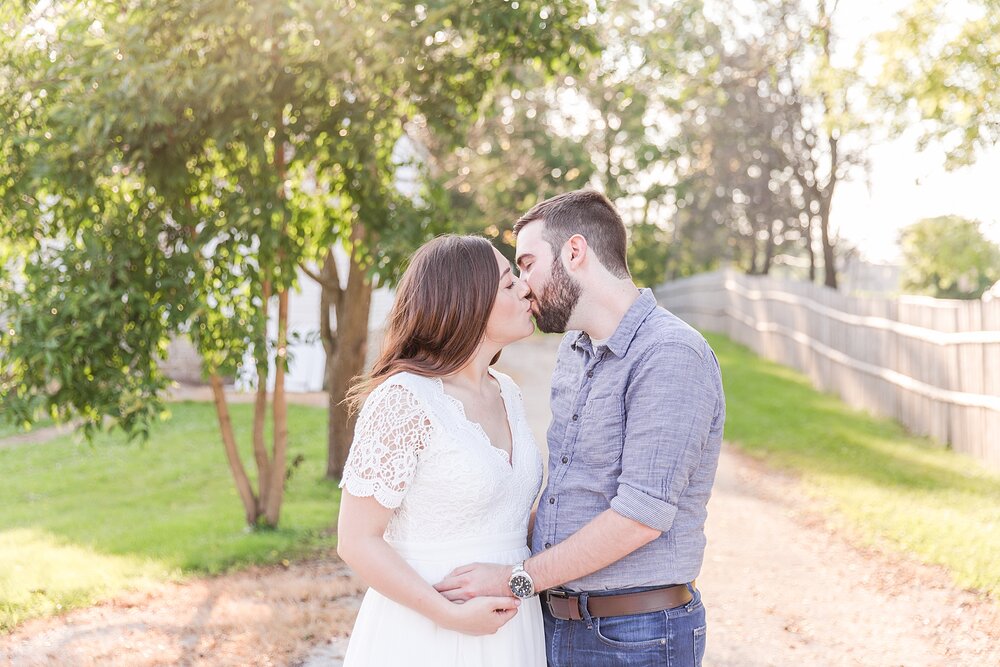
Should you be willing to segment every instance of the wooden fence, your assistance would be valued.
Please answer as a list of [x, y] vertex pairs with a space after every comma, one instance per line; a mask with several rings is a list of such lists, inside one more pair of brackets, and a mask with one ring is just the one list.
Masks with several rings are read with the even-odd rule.
[[851, 297], [818, 285], [768, 277], [747, 276], [729, 269], [671, 282], [655, 290], [661, 304], [698, 329], [723, 333], [765, 357], [805, 373], [818, 388], [839, 394], [849, 405], [898, 420], [914, 433], [928, 436], [981, 460], [994, 469], [1000, 469], [1000, 300], [980, 301], [941, 300], [924, 297], [868, 298]]

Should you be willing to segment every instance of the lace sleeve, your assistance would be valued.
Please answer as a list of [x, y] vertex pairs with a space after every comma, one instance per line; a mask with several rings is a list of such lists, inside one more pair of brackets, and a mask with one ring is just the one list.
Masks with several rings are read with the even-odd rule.
[[418, 455], [426, 447], [432, 431], [432, 425], [426, 411], [411, 390], [396, 383], [380, 385], [366, 400], [357, 421], [354, 438], [346, 463], [340, 487], [352, 495], [360, 497], [373, 496], [382, 506], [392, 509], [399, 507], [416, 470]]

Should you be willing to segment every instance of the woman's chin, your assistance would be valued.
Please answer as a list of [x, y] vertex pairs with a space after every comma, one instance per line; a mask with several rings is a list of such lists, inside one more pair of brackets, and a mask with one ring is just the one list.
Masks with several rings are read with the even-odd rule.
[[533, 334], [535, 330], [535, 326], [533, 321], [529, 319], [524, 329], [520, 333], [516, 340], [519, 341], [528, 338]]

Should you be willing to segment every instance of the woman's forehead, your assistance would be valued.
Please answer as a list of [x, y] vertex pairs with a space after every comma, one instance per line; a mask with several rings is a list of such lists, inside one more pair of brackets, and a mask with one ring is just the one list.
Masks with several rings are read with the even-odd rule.
[[501, 273], [501, 278], [508, 272], [511, 270], [511, 265], [508, 259], [501, 253], [494, 247], [495, 258]]

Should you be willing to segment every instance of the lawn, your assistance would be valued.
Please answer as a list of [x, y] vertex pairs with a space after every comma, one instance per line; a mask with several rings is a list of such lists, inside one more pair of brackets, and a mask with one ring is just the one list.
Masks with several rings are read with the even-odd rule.
[[748, 453], [778, 467], [797, 471], [810, 494], [829, 502], [838, 516], [870, 543], [891, 544], [928, 562], [946, 567], [960, 586], [986, 591], [1000, 599], [1000, 474], [990, 472], [970, 457], [955, 453], [928, 439], [909, 435], [898, 423], [851, 409], [834, 396], [816, 391], [802, 374], [754, 356], [750, 350], [716, 334], [708, 336], [722, 367], [727, 399], [726, 439]]
[[[96, 599], [148, 581], [180, 578], [188, 574], [217, 573], [251, 563], [270, 563], [300, 556], [335, 543], [328, 530], [334, 524], [340, 497], [335, 484], [324, 479], [326, 460], [326, 410], [289, 405], [289, 461], [304, 457], [288, 481], [279, 529], [250, 531], [245, 528], [243, 514], [220, 441], [214, 406], [207, 403], [172, 403], [170, 418], [156, 425], [146, 444], [128, 444], [120, 434], [101, 435], [91, 446], [66, 435], [42, 444], [0, 449], [0, 508], [0, 631], [28, 618], [93, 603]], [[251, 405], [230, 406], [246, 464], [252, 468], [250, 452]]]

